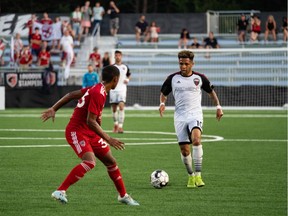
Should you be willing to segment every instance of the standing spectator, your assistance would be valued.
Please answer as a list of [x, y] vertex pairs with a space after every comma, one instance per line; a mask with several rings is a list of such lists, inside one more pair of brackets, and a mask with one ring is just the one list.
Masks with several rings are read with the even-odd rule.
[[19, 63], [20, 55], [23, 48], [23, 43], [19, 33], [16, 33], [16, 35], [14, 41], [14, 62]]
[[49, 47], [47, 47], [47, 43], [48, 42], [44, 41], [42, 47], [42, 48], [39, 54], [38, 59], [38, 66], [43, 67], [48, 67], [50, 63], [50, 59], [51, 57]]
[[28, 33], [28, 41], [31, 46], [31, 40], [33, 32], [33, 26], [36, 21], [37, 23], [37, 19], [35, 14], [33, 14], [32, 13], [31, 18], [27, 23], [26, 26], [27, 26], [29, 30]]
[[102, 66], [103, 68], [109, 65], [111, 65], [111, 60], [109, 54], [109, 52], [105, 52], [103, 57], [102, 60]]
[[53, 33], [52, 50], [56, 49], [55, 48], [55, 45], [57, 50], [60, 50], [60, 42], [62, 35], [62, 23], [60, 17], [56, 17], [54, 23], [53, 29]]
[[123, 133], [123, 127], [125, 116], [125, 109], [124, 111], [126, 101], [127, 87], [128, 82], [129, 84], [131, 74], [129, 69], [128, 66], [122, 63], [122, 52], [116, 49], [115, 54], [115, 62], [114, 66], [115, 66], [119, 69], [120, 73], [119, 81], [115, 89], [110, 92], [110, 103], [112, 107], [112, 111], [114, 124], [113, 132], [116, 133]]
[[140, 204], [127, 194], [125, 185], [119, 168], [110, 148], [111, 145], [117, 150], [124, 150], [124, 143], [117, 139], [111, 137], [101, 128], [102, 117], [102, 113], [105, 103], [107, 95], [111, 89], [115, 88], [119, 79], [119, 70], [113, 65], [104, 68], [102, 76], [104, 81], [92, 87], [74, 91], [67, 94], [59, 100], [53, 106], [42, 113], [41, 119], [45, 121], [51, 118], [54, 122], [56, 111], [69, 102], [78, 99], [78, 103], [66, 128], [65, 132], [67, 141], [81, 161], [81, 163], [77, 164], [70, 172], [58, 188], [52, 193], [52, 197], [61, 202], [66, 203], [68, 202], [66, 192], [70, 187], [72, 185], [79, 181], [84, 175], [95, 167], [97, 157], [105, 166], [108, 174], [119, 194], [118, 199], [119, 202], [125, 204], [135, 206]]
[[52, 23], [53, 25], [53, 20], [50, 18], [49, 17], [47, 12], [44, 12], [43, 15], [43, 17], [40, 22], [42, 25], [42, 40], [45, 41], [50, 41], [52, 37], [53, 32], [53, 28]]
[[4, 58], [4, 53], [6, 46], [6, 45], [3, 39], [1, 37], [0, 42], [0, 63], [2, 67], [5, 63], [4, 60], [3, 56]]
[[79, 46], [80, 45], [81, 37], [81, 28], [82, 14], [80, 10], [80, 6], [79, 7], [78, 5], [72, 13], [72, 26], [75, 33], [75, 38], [73, 38], [77, 41], [76, 42], [75, 44]]
[[241, 43], [245, 42], [245, 38], [248, 25], [249, 24], [247, 18], [246, 20], [245, 14], [241, 14], [241, 18], [239, 19], [237, 23], [238, 37], [239, 42]]
[[98, 83], [99, 83], [99, 77], [97, 73], [93, 71], [95, 70], [94, 69], [92, 65], [90, 63], [88, 66], [88, 72], [84, 74], [82, 81], [82, 88], [90, 87]]
[[187, 49], [187, 45], [190, 39], [190, 35], [189, 31], [185, 28], [183, 28], [180, 34], [179, 42], [178, 47], [180, 50], [182, 47], [182, 45], [184, 49]]
[[110, 32], [112, 36], [116, 36], [119, 28], [119, 15], [120, 11], [118, 7], [115, 5], [114, 1], [110, 1], [109, 6], [109, 8], [107, 12], [110, 16]]
[[143, 15], [141, 15], [138, 22], [135, 25], [135, 29], [136, 41], [137, 43], [141, 42], [141, 36], [144, 36], [144, 42], [147, 42], [149, 38], [149, 32], [148, 23], [145, 19], [145, 16]]
[[284, 42], [287, 41], [288, 35], [288, 30], [287, 23], [288, 25], [287, 17], [283, 17], [282, 20], [282, 26], [281, 26], [283, 33], [283, 40]]
[[273, 40], [275, 41], [277, 40], [276, 33], [277, 28], [275, 19], [274, 19], [273, 15], [269, 15], [265, 24], [265, 31], [264, 40], [267, 41], [269, 34], [272, 34]]
[[82, 15], [82, 19], [81, 23], [82, 29], [83, 29], [82, 34], [88, 36], [89, 30], [91, 26], [90, 16], [92, 15], [92, 11], [90, 5], [90, 1], [86, 1], [84, 7], [83, 5], [81, 9]]
[[60, 41], [60, 45], [62, 50], [63, 50], [61, 61], [62, 61], [62, 65], [65, 66], [64, 78], [67, 79], [69, 78], [70, 69], [70, 65], [71, 65], [74, 59], [74, 49], [73, 51], [74, 44], [72, 36], [70, 35], [68, 30], [66, 30]]
[[36, 56], [36, 62], [37, 60], [37, 59], [41, 50], [42, 38], [42, 37], [39, 32], [39, 28], [37, 27], [35, 28], [35, 32], [36, 33], [32, 34], [31, 41], [31, 46], [32, 54], [35, 58]]
[[150, 34], [151, 42], [153, 42], [157, 43], [159, 41], [159, 37], [158, 33], [160, 32], [160, 27], [157, 27], [156, 22], [154, 21], [152, 22], [151, 23], [150, 27], [149, 31], [150, 29]]
[[22, 50], [20, 55], [19, 66], [23, 68], [27, 68], [27, 67], [31, 66], [33, 59], [32, 54], [31, 54], [29, 45], [26, 45]]
[[253, 42], [257, 42], [258, 40], [258, 36], [260, 35], [261, 31], [261, 21], [257, 15], [254, 15], [251, 19], [251, 29], [250, 40]]
[[96, 2], [95, 7], [93, 7], [93, 18], [92, 16], [93, 21], [92, 28], [93, 26], [92, 32], [92, 36], [96, 36], [96, 32], [97, 34], [98, 30], [100, 34], [100, 29], [103, 17], [105, 13], [105, 12], [104, 8], [100, 5], [100, 2]]
[[101, 56], [98, 52], [98, 47], [94, 47], [93, 51], [90, 55], [88, 60], [93, 66], [94, 70], [98, 73], [99, 73], [99, 69], [101, 68]]

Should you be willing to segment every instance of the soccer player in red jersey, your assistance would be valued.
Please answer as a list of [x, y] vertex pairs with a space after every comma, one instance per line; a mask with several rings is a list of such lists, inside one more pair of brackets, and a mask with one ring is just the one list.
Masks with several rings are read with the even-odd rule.
[[119, 79], [119, 69], [115, 66], [111, 65], [104, 68], [102, 72], [102, 82], [94, 86], [71, 92], [67, 94], [63, 97], [50, 108], [43, 112], [41, 117], [44, 122], [50, 118], [54, 121], [56, 111], [71, 100], [79, 99], [69, 123], [66, 128], [66, 139], [75, 152], [82, 161], [82, 162], [74, 167], [56, 191], [52, 192], [52, 197], [63, 203], [67, 203], [66, 192], [68, 188], [82, 178], [89, 171], [94, 168], [96, 161], [95, 155], [106, 167], [107, 171], [119, 194], [118, 201], [129, 205], [139, 205], [139, 203], [126, 193], [126, 189], [119, 169], [110, 149], [111, 146], [118, 150], [124, 150], [124, 143], [117, 139], [115, 139], [106, 134], [101, 127], [101, 116], [103, 108], [105, 104], [107, 94], [110, 90], [115, 88]]

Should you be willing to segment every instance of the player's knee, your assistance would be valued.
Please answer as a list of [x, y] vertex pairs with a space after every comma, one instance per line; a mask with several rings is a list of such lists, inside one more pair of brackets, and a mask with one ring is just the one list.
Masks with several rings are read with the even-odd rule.
[[201, 139], [199, 138], [194, 138], [192, 141], [192, 145], [194, 146], [198, 146], [201, 145]]

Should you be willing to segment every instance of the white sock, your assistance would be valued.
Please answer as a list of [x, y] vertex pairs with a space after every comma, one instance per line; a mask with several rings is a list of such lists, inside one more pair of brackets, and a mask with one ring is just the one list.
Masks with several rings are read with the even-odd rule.
[[113, 120], [115, 125], [119, 124], [118, 123], [118, 111], [114, 112], [113, 113]]
[[183, 164], [184, 164], [189, 175], [192, 175], [193, 174], [192, 161], [191, 153], [187, 156], [183, 156], [181, 152], [180, 155], [181, 153], [181, 157]]
[[202, 166], [203, 152], [202, 145], [197, 145], [199, 146], [193, 146], [193, 160], [195, 168], [196, 175], [201, 175]]
[[125, 115], [125, 111], [123, 110], [119, 110], [119, 127], [122, 128], [124, 123]]

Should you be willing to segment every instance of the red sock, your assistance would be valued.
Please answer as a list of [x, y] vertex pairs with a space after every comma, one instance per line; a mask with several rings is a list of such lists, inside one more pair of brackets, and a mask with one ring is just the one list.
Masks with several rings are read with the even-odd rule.
[[115, 164], [111, 166], [107, 166], [107, 170], [110, 177], [114, 183], [115, 186], [120, 196], [122, 197], [126, 194], [126, 190], [121, 174], [119, 169], [117, 165], [118, 164]]
[[95, 164], [95, 162], [87, 161], [83, 161], [83, 162], [74, 167], [63, 182], [62, 183], [57, 190], [62, 190], [66, 191], [71, 185], [75, 183], [82, 178], [85, 174], [87, 172], [94, 168]]

